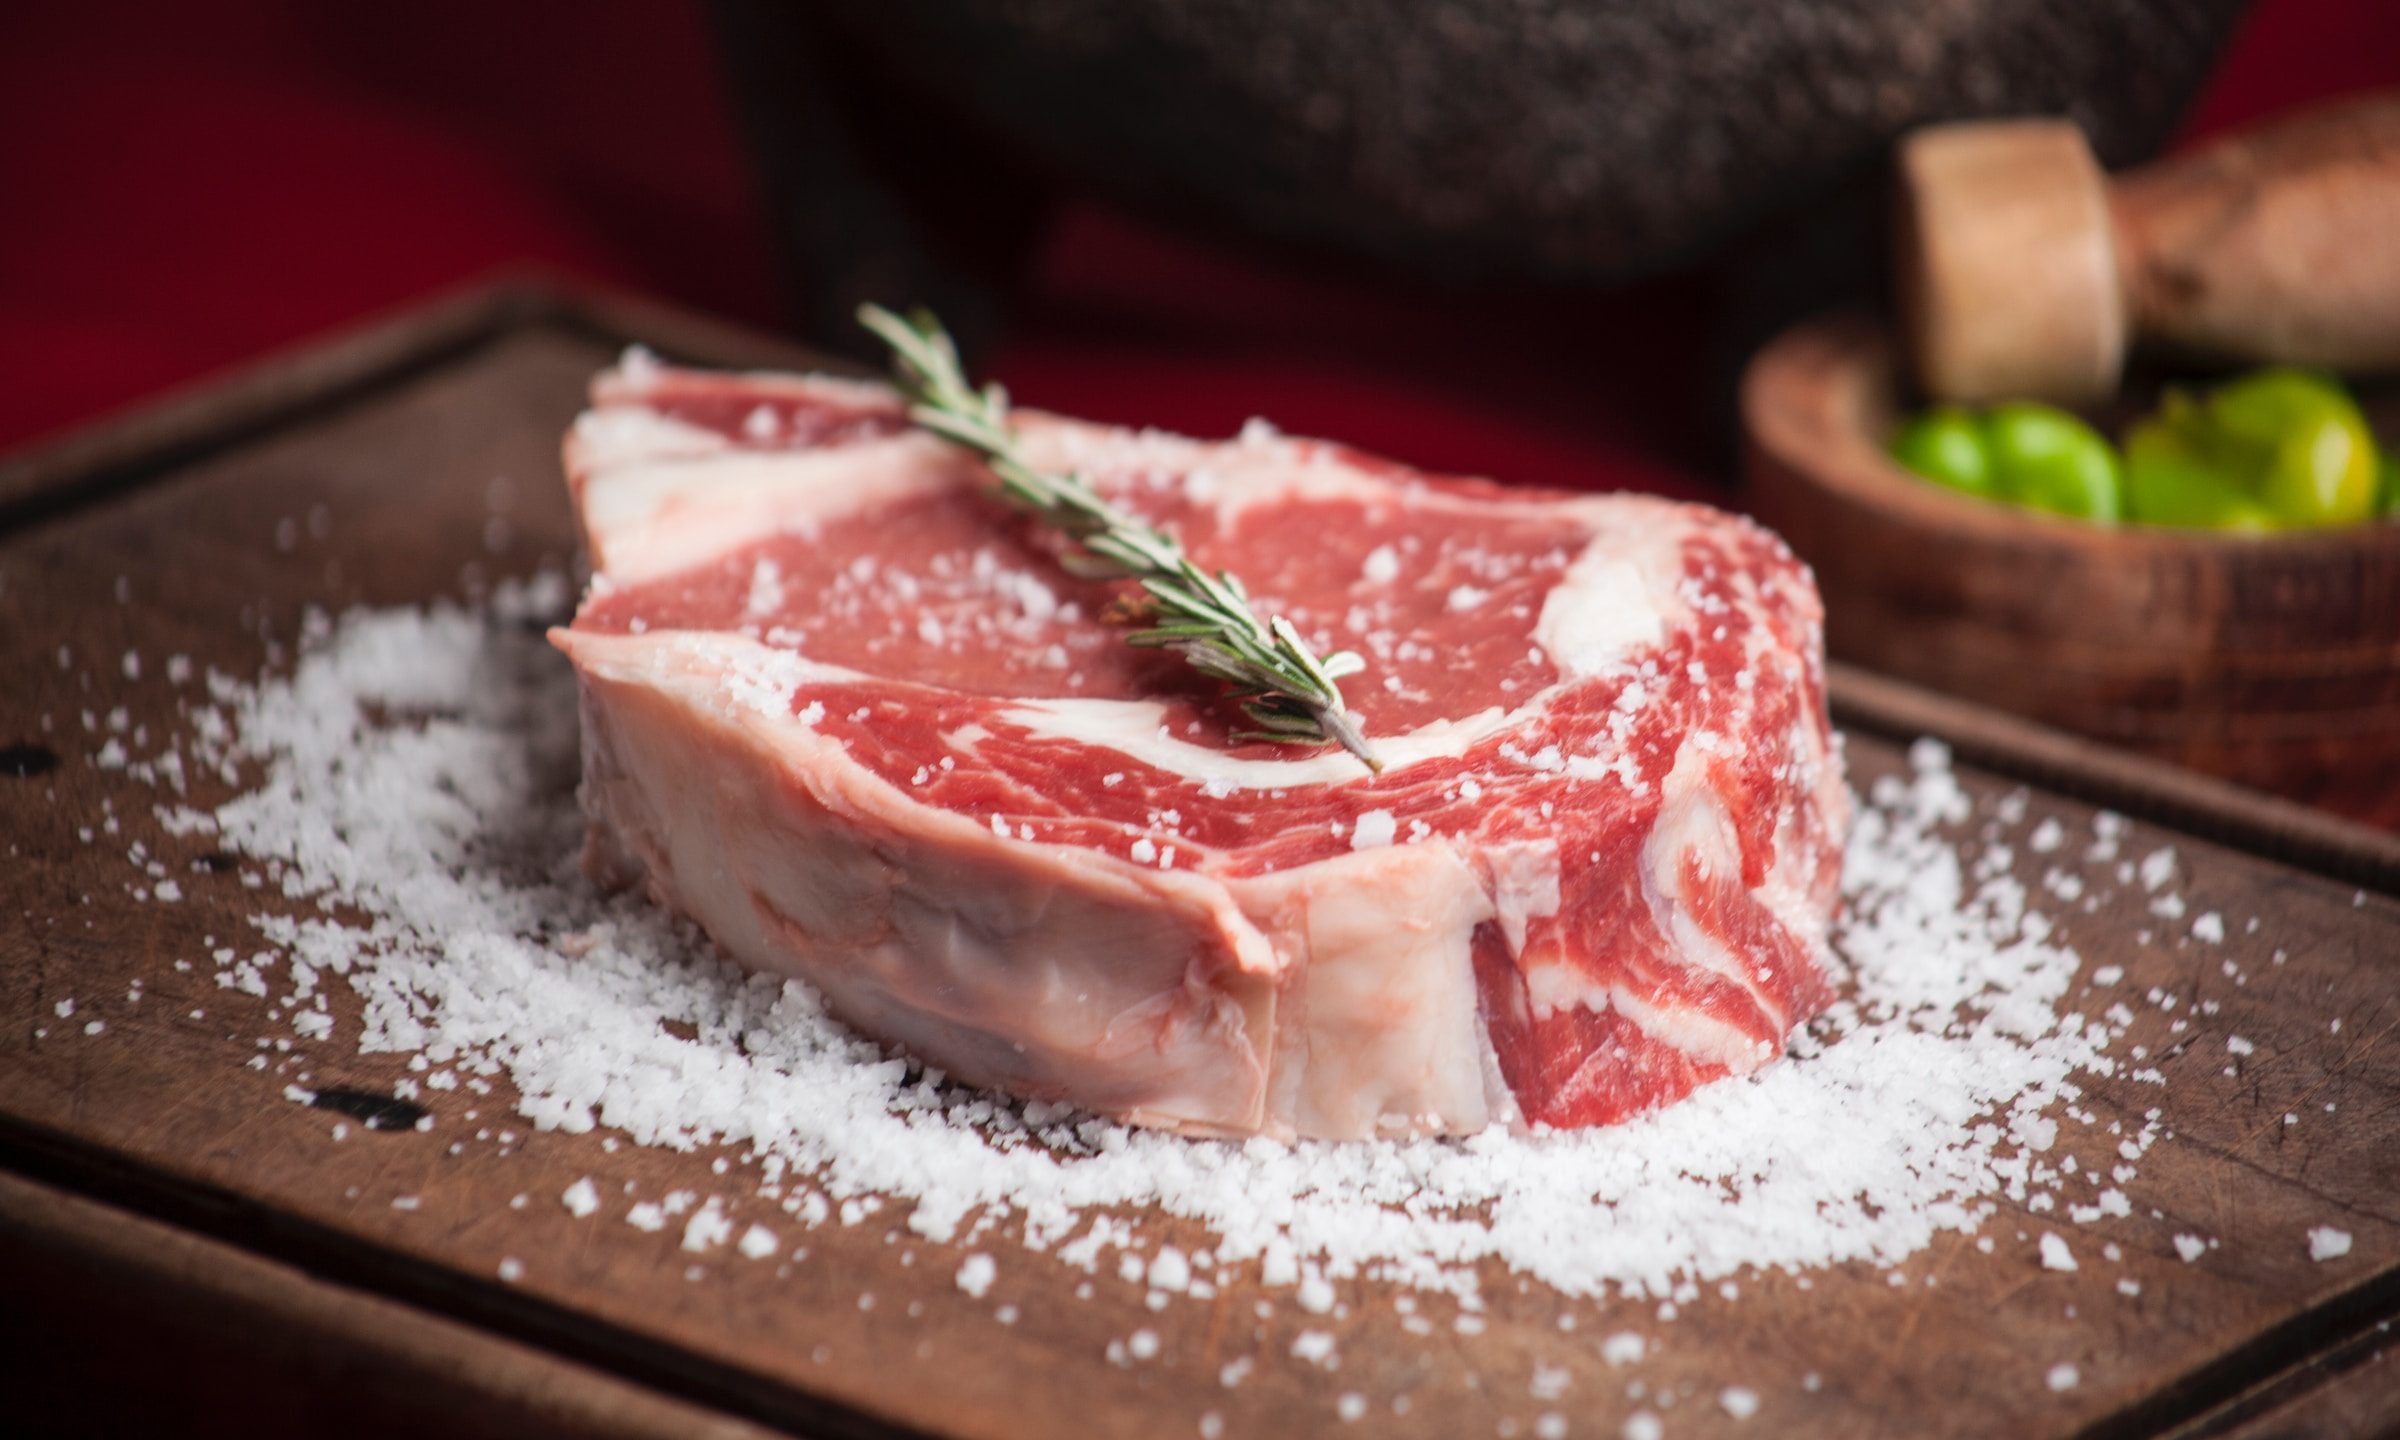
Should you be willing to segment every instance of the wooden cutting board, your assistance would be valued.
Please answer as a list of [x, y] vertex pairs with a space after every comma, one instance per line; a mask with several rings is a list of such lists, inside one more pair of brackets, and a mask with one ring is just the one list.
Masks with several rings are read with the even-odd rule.
[[[993, 1294], [973, 1303], [953, 1283], [963, 1252], [879, 1222], [814, 1230], [801, 1263], [693, 1262], [666, 1233], [568, 1216], [557, 1198], [576, 1178], [722, 1193], [714, 1156], [534, 1131], [509, 1116], [510, 1094], [431, 1093], [432, 1131], [365, 1123], [405, 1067], [328, 1043], [309, 1062], [320, 1108], [286, 1099], [284, 1078], [244, 1067], [265, 1024], [257, 1001], [219, 989], [198, 957], [208, 936], [246, 936], [259, 899], [201, 839], [163, 833], [150, 788], [94, 763], [112, 710], [160, 735], [177, 722], [165, 655], [245, 676], [285, 655], [307, 609], [422, 602], [573, 555], [555, 448], [587, 379], [631, 336], [679, 358], [736, 365], [805, 362], [779, 345], [630, 304], [513, 286], [462, 297], [292, 357], [0, 468], [0, 1207], [0, 1359], [12, 1412], [69, 1433], [128, 1423], [406, 1434], [918, 1433], [943, 1436], [1196, 1435], [1212, 1413], [1226, 1436], [1343, 1433], [1527, 1437], [1551, 1413], [1574, 1435], [1616, 1436], [1637, 1408], [1658, 1414], [1666, 1434], [2130, 1436], [2376, 1433], [2400, 1424], [2400, 922], [2400, 843], [1855, 674], [1837, 676], [1837, 705], [1858, 784], [1898, 768], [1911, 735], [1947, 734], [1979, 798], [2029, 787], [2026, 826], [2052, 816], [2082, 836], [2100, 800], [2136, 818], [2126, 853], [2176, 846], [2191, 907], [2228, 917], [2226, 942], [2205, 945], [2149, 914], [2140, 887], [2064, 924], [2087, 967], [2123, 966], [2122, 985], [2069, 1004], [2172, 990], [2188, 1002], [2174, 1014], [2143, 1005], [2133, 1030], [2168, 1082], [2096, 1081], [2082, 1103], [2105, 1123], [2161, 1107], [2174, 1134], [2141, 1162], [2130, 1216], [2071, 1236], [2086, 1256], [2113, 1241], [2123, 1262], [2047, 1272], [2016, 1233], [2068, 1228], [2057, 1215], [2001, 1214], [1994, 1254], [1947, 1234], [1892, 1275], [1863, 1266], [1743, 1277], [1735, 1300], [1710, 1292], [1662, 1326], [1649, 1303], [1572, 1301], [1488, 1269], [1488, 1325], [1411, 1334], [1381, 1284], [1344, 1283], [1335, 1315], [1314, 1317], [1252, 1282], [1152, 1312], [1138, 1288], [1107, 1282], [1077, 1299], [1078, 1272], [1005, 1246]], [[180, 882], [174, 904], [131, 898], [136, 843]], [[1300, 1322], [1338, 1332], [1336, 1374], [1289, 1356]], [[1608, 1365], [1601, 1338], [1630, 1328], [1657, 1342], [1638, 1367]], [[1155, 1360], [1112, 1364], [1108, 1344], [1146, 1327], [1160, 1339]], [[2312, 1261], [2305, 1234], [2327, 1224], [2355, 1237], [2348, 1257]], [[1757, 1415], [1739, 1420], [1717, 1402], [1727, 1384], [1757, 1392]], [[477, 1126], [524, 1131], [513, 1145], [450, 1146]], [[1568, 1377], [1553, 1399], [1532, 1394], [1536, 1367]], [[2054, 1391], [2044, 1375], [2068, 1359], [2080, 1383]], [[1342, 1393], [1368, 1402], [1354, 1426], [1337, 1417]], [[2218, 1242], [2187, 1263], [2177, 1234]], [[1245, 1357], [1256, 1369], [1236, 1388], [1220, 1372]]]

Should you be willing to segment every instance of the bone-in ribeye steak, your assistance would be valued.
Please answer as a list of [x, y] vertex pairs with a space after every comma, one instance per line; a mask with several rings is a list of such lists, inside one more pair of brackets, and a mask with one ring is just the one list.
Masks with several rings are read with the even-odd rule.
[[980, 463], [907, 425], [892, 391], [852, 380], [682, 372], [637, 355], [599, 379], [565, 453], [595, 579], [573, 626], [554, 633], [582, 681], [589, 868], [687, 914], [745, 965], [805, 978], [847, 1023], [966, 1080], [1195, 1133], [1336, 1137], [1609, 1123], [1765, 1063], [1829, 996], [1827, 932], [1848, 805], [1824, 707], [1819, 602], [1809, 575], [1773, 536], [1736, 517], [1659, 499], [1538, 494], [1415, 473], [1339, 446], [1253, 428], [1223, 444], [1019, 414], [1035, 455], [1177, 533], [1199, 563], [1229, 568], [1320, 648], [1356, 647], [1369, 663], [1344, 689], [1389, 768], [1375, 777], [1344, 752], [1227, 744], [1228, 706], [1176, 656], [1128, 647], [1111, 613], [1128, 587], [1068, 576], [1054, 534], [990, 497]]

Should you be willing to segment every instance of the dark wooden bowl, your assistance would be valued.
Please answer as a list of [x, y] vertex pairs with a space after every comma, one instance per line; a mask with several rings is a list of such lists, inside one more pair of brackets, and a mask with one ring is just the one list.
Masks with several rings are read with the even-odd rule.
[[[1741, 392], [1752, 506], [1814, 567], [1828, 607], [1828, 647], [1838, 657], [2066, 729], [2395, 828], [2389, 797], [2400, 780], [2400, 522], [2252, 538], [2140, 526], [2102, 527], [1967, 497], [1912, 477], [1887, 458], [1883, 447], [1905, 402], [1891, 332], [1862, 316], [1814, 320], [1781, 335], [1750, 363]], [[2387, 394], [2370, 403], [2380, 435], [2400, 434]]]

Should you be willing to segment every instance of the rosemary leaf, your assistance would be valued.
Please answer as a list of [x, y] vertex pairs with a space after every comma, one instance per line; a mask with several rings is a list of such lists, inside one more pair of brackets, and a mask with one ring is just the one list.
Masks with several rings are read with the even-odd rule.
[[1003, 497], [1042, 516], [1080, 547], [1064, 558], [1065, 568], [1079, 576], [1137, 580], [1161, 622], [1127, 634], [1129, 644], [1176, 650], [1193, 668], [1233, 687], [1228, 693], [1256, 728], [1231, 732], [1231, 738], [1308, 746], [1339, 744], [1377, 773], [1383, 767], [1344, 703], [1337, 681], [1364, 668], [1364, 660], [1348, 649], [1318, 658], [1284, 616], [1260, 617], [1239, 580], [1227, 571], [1204, 572], [1188, 558], [1176, 537], [1112, 506], [1078, 475], [1041, 472], [1023, 456], [1008, 418], [1008, 397], [996, 383], [977, 388], [968, 383], [951, 337], [930, 313], [919, 308], [905, 318], [874, 304], [859, 309], [859, 322], [892, 348], [895, 375], [915, 424], [986, 459]]

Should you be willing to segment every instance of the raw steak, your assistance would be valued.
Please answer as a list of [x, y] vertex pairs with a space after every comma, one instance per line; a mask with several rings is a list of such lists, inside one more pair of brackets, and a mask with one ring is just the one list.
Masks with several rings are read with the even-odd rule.
[[674, 371], [638, 354], [598, 380], [565, 454], [595, 578], [576, 620], [554, 635], [582, 680], [589, 868], [687, 914], [747, 966], [804, 977], [845, 1022], [966, 1080], [1194, 1133], [1330, 1137], [1609, 1123], [1766, 1063], [1830, 995], [1825, 944], [1848, 805], [1822, 699], [1820, 609], [1810, 577], [1775, 538], [1739, 518], [1659, 499], [1535, 494], [1415, 472], [1258, 424], [1217, 445], [1019, 413], [1029, 447], [1180, 535], [1198, 562], [1229, 567], [1321, 649], [1350, 644], [1370, 663], [1344, 689], [1389, 768], [1375, 777], [1344, 752], [1227, 744], [1228, 706], [1175, 656], [1128, 647], [1113, 620], [1128, 587], [1068, 577], [1052, 534], [986, 495], [982, 465], [906, 424], [892, 391], [848, 380]]

